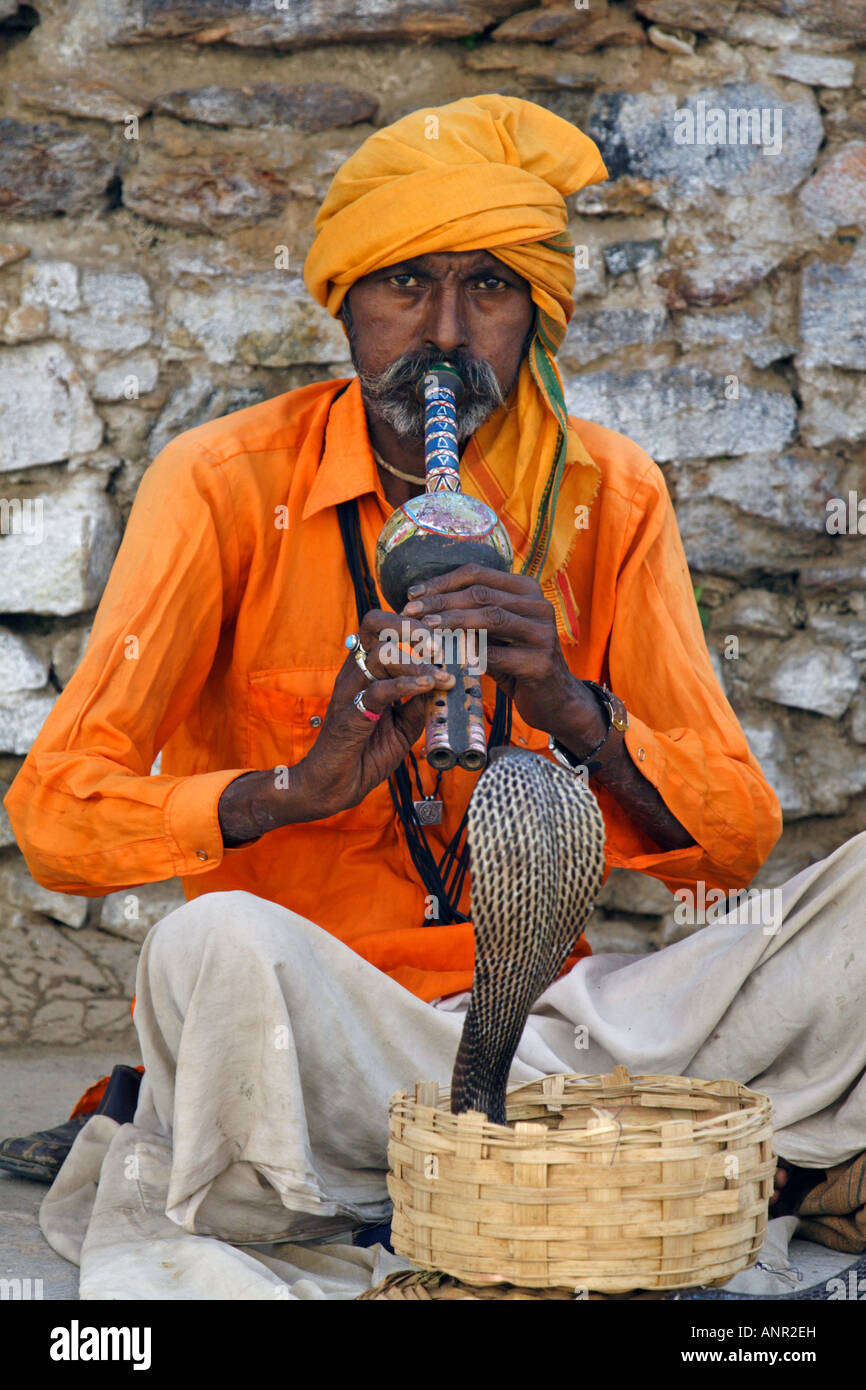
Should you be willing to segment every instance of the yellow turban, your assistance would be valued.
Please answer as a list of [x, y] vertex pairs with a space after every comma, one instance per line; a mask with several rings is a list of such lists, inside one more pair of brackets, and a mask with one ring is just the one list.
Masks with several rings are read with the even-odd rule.
[[572, 628], [553, 577], [565, 564], [575, 541], [575, 508], [590, 503], [598, 485], [598, 469], [567, 422], [561, 380], [553, 358], [573, 309], [574, 260], [567, 228], [566, 196], [608, 176], [594, 141], [549, 110], [522, 99], [489, 94], [415, 111], [369, 137], [337, 172], [315, 221], [316, 236], [305, 264], [305, 284], [314, 298], [336, 316], [350, 284], [371, 272], [414, 256], [443, 251], [489, 250], [528, 282], [537, 311], [535, 333], [508, 406], [497, 411], [475, 434], [460, 459], [463, 487], [492, 504], [508, 528], [521, 569], [539, 578], [546, 593], [556, 604], [561, 633]]

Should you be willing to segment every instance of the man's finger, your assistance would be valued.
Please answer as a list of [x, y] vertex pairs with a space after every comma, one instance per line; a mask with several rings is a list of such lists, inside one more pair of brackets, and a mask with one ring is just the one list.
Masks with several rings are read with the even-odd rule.
[[519, 595], [485, 584], [476, 583], [464, 589], [426, 595], [407, 603], [404, 613], [415, 621], [429, 623], [432, 616], [444, 615], [450, 618], [454, 610], [479, 610], [487, 608], [500, 608], [521, 617], [533, 620], [538, 624], [555, 625], [550, 604], [544, 597], [532, 595]]
[[488, 644], [485, 654], [487, 674], [494, 680], [504, 678], [523, 680], [531, 680], [538, 677], [539, 665], [538, 648], [529, 648], [519, 645], [510, 646], [504, 645]]
[[542, 624], [537, 617], [529, 618], [515, 614], [500, 606], [482, 608], [454, 609], [443, 609], [442, 615], [427, 615], [427, 619], [433, 628], [460, 631], [479, 632], [483, 631], [494, 636], [496, 640], [529, 646], [539, 650], [548, 649], [550, 635], [548, 627]]
[[407, 592], [410, 600], [425, 594], [446, 593], [455, 589], [466, 588], [475, 583], [490, 585], [512, 593], [529, 595], [541, 592], [537, 580], [525, 575], [516, 574], [471, 562], [445, 574], [410, 586]]
[[[365, 686], [361, 692], [365, 708], [371, 714], [382, 714], [393, 703], [423, 693], [427, 693], [434, 688], [433, 676], [421, 675], [419, 676], [403, 676], [374, 682]], [[365, 718], [363, 711], [357, 709], [353, 698], [346, 713], [356, 716], [360, 720]]]
[[395, 668], [403, 667], [406, 673], [431, 674], [431, 668], [424, 663], [420, 654], [413, 650], [413, 646], [429, 651], [433, 632], [418, 621], [398, 620], [396, 615], [377, 611], [372, 616], [368, 613], [361, 624], [360, 639], [366, 653], [365, 660], [367, 667], [374, 679], [385, 679], [399, 673]]

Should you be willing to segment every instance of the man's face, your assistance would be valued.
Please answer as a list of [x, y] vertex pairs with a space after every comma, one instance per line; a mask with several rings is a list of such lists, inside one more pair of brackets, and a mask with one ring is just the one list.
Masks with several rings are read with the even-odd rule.
[[516, 379], [536, 315], [528, 283], [486, 250], [433, 253], [403, 261], [363, 277], [353, 285], [343, 304], [352, 357], [368, 410], [385, 421], [403, 438], [420, 440], [423, 436], [423, 407], [416, 393], [417, 383], [432, 363], [446, 359], [459, 370], [466, 386], [458, 415], [458, 436], [463, 443], [506, 398]]

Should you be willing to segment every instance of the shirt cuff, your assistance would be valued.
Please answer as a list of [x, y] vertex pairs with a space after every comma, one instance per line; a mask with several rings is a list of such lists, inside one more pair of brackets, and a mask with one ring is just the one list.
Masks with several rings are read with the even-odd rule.
[[206, 872], [219, 865], [225, 852], [218, 816], [218, 803], [223, 792], [230, 783], [253, 769], [242, 768], [188, 776], [179, 781], [165, 804], [165, 824], [169, 847], [174, 863], [174, 872], [178, 877]]
[[661, 793], [661, 785], [664, 780], [666, 760], [655, 733], [649, 726], [629, 712], [629, 723], [624, 735], [625, 744], [634, 764], [644, 777]]
[[665, 871], [665, 877], [687, 884], [693, 882], [695, 869], [717, 878], [720, 865], [753, 850], [751, 839], [729, 826], [714, 825], [708, 815], [708, 794], [698, 790], [682, 777], [675, 763], [666, 755], [662, 739], [643, 721], [629, 714], [629, 725], [624, 736], [627, 748], [636, 767], [656, 789], [667, 807], [694, 839], [696, 844], [671, 851], [660, 850], [626, 857], [612, 852], [608, 861], [613, 865], [651, 874], [661, 869]]

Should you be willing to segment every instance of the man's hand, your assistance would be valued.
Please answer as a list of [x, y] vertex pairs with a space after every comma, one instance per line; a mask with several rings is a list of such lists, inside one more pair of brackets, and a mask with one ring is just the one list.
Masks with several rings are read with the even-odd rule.
[[[314, 747], [295, 769], [309, 812], [305, 820], [321, 819], [358, 804], [375, 787], [395, 771], [423, 730], [427, 707], [427, 696], [435, 689], [446, 689], [454, 683], [454, 677], [436, 666], [421, 662], [409, 647], [398, 650], [392, 635], [397, 631], [395, 614], [373, 609], [362, 620], [360, 635], [372, 681], [367, 680], [351, 652], [338, 674], [330, 702]], [[378, 722], [367, 719], [352, 702], [360, 690], [367, 711], [382, 715]], [[412, 624], [412, 640], [415, 644], [425, 631], [421, 624]], [[380, 634], [389, 628], [393, 638], [383, 641]]]
[[[452, 686], [455, 678], [444, 670], [420, 661], [411, 648], [401, 649], [393, 639], [381, 640], [380, 634], [387, 629], [397, 633], [395, 614], [374, 610], [365, 616], [359, 633], [373, 681], [368, 681], [350, 652], [338, 675], [319, 735], [308, 756], [287, 770], [288, 779], [278, 786], [272, 770], [244, 774], [226, 786], [219, 801], [218, 816], [225, 847], [234, 848], [251, 843], [274, 828], [323, 819], [355, 805], [397, 768], [423, 730], [429, 693]], [[368, 720], [355, 706], [352, 699], [361, 690], [366, 708], [372, 713], [382, 713], [379, 721]], [[412, 624], [411, 641], [424, 649], [418, 640], [426, 630], [418, 623]]]
[[[549, 733], [579, 758], [598, 746], [606, 732], [607, 722], [592, 691], [569, 671], [557, 635], [553, 606], [544, 597], [536, 580], [470, 564], [409, 590], [409, 600], [403, 610], [404, 615], [431, 628], [487, 631], [487, 670], [499, 687], [512, 697], [521, 717], [532, 727]], [[607, 788], [634, 822], [663, 852], [693, 846], [694, 839], [665, 804], [657, 790], [637, 769], [624, 742], [596, 777], [596, 784]]]
[[403, 614], [432, 628], [487, 632], [487, 672], [504, 692], [512, 697], [519, 714], [532, 727], [558, 736], [568, 730], [570, 747], [576, 729], [584, 736], [586, 750], [595, 745], [605, 732], [605, 719], [593, 694], [570, 672], [560, 646], [553, 606], [543, 595], [538, 581], [527, 576], [506, 573], [481, 565], [469, 564], [411, 589]]

